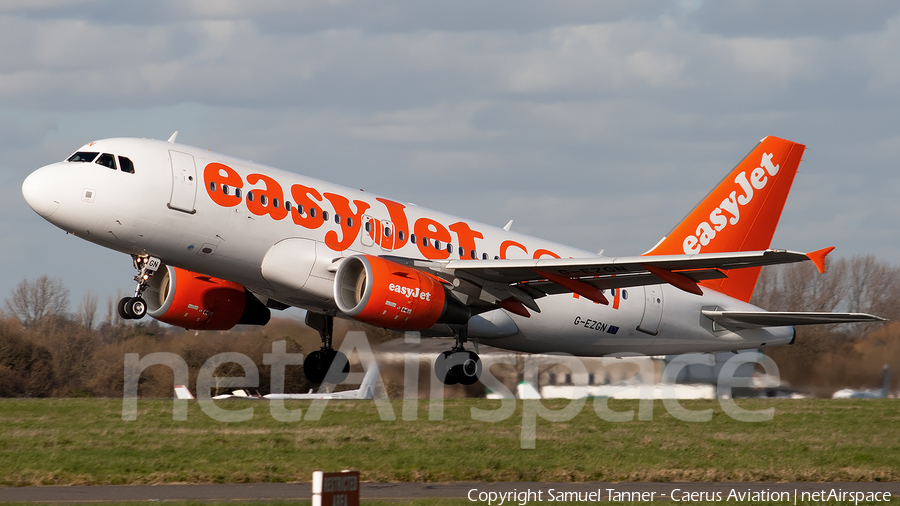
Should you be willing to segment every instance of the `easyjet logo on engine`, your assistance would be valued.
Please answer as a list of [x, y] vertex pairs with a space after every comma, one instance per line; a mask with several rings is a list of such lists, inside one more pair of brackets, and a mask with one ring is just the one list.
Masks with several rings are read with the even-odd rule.
[[431, 302], [431, 292], [421, 291], [418, 287], [412, 288], [393, 283], [388, 286], [389, 290], [393, 292], [398, 293], [409, 299], [419, 299]]
[[709, 214], [708, 221], [700, 222], [695, 231], [695, 235], [688, 235], [683, 242], [683, 250], [685, 254], [696, 254], [701, 252], [702, 248], [708, 245], [727, 227], [737, 225], [741, 217], [741, 208], [748, 205], [768, 184], [770, 177], [774, 177], [779, 171], [781, 165], [772, 163], [773, 153], [763, 153], [760, 162], [760, 166], [750, 171], [743, 171], [736, 175], [733, 181], [738, 186]]

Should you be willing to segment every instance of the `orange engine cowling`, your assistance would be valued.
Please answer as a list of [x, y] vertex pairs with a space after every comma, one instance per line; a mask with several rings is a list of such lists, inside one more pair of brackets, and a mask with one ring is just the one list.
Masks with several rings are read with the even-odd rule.
[[335, 302], [340, 311], [350, 317], [368, 324], [399, 330], [424, 330], [438, 323], [465, 324], [471, 316], [468, 308], [445, 290], [440, 280], [429, 273], [382, 258], [368, 255], [354, 255], [344, 259], [338, 267], [335, 278], [334, 291]]
[[200, 274], [174, 267], [163, 265], [148, 279], [149, 285], [144, 294], [148, 309], [147, 314], [165, 323], [188, 329], [205, 330], [228, 330], [239, 324], [264, 325], [268, 322], [271, 315], [270, 310], [241, 285], [233, 282]]

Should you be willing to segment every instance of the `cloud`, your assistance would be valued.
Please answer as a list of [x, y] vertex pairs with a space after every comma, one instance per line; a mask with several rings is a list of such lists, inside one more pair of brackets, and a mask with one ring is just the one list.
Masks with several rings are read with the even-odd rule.
[[[515, 218], [515, 229], [592, 250], [628, 255], [646, 250], [689, 209], [764, 135], [777, 135], [810, 145], [775, 240], [779, 247], [814, 249], [835, 242], [843, 253], [873, 252], [889, 260], [900, 254], [900, 241], [892, 234], [897, 208], [894, 196], [900, 129], [896, 124], [900, 83], [900, 7], [894, 2], [843, 3], [759, 1], [739, 2], [543, 2], [295, 1], [245, 2], [168, 1], [153, 3], [90, 1], [16, 2], [0, 5], [0, 170], [8, 187], [6, 213], [17, 218], [3, 231], [17, 239], [4, 253], [23, 262], [35, 257], [22, 251], [60, 247], [57, 231], [24, 208], [16, 187], [31, 169], [65, 156], [88, 140], [116, 136], [167, 138], [177, 128], [180, 141], [498, 225]], [[129, 275], [107, 279], [97, 267], [98, 292], [130, 287]], [[31, 271], [69, 277], [68, 268], [41, 257]], [[89, 256], [96, 247], [87, 245], [72, 254]], [[15, 284], [18, 265], [6, 277]]]

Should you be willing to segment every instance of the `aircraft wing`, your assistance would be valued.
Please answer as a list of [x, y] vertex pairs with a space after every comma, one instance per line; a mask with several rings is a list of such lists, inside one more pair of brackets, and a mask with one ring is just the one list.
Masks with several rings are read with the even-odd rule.
[[[609, 278], [621, 276], [647, 275], [651, 273], [647, 266], [691, 276], [691, 272], [704, 272], [698, 279], [709, 279], [709, 270], [727, 270], [798, 262], [810, 260], [807, 254], [783, 250], [766, 250], [749, 252], [649, 256], [580, 258], [561, 259], [551, 258], [513, 260], [451, 260], [444, 265], [445, 269], [467, 274], [484, 280], [501, 283], [518, 283], [545, 279], [538, 271], [573, 278]], [[658, 278], [653, 283], [664, 281]]]
[[[443, 263], [436, 269], [463, 279], [483, 289], [500, 301], [511, 298], [536, 311], [541, 311], [533, 300], [549, 294], [574, 292], [591, 300], [608, 303], [601, 291], [607, 289], [668, 283], [690, 293], [701, 294], [698, 281], [728, 277], [722, 271], [813, 260], [820, 267], [825, 253], [816, 252], [808, 254], [783, 250], [770, 250], [761, 251], [683, 255], [579, 258], [561, 259], [554, 258], [493, 260], [453, 260]], [[415, 265], [435, 269], [436, 265], [415, 261]]]
[[752, 328], [782, 326], [791, 326], [817, 324], [829, 324], [863, 322], [874, 322], [885, 321], [885, 318], [863, 313], [800, 312], [752, 312], [730, 311], [702, 310], [700, 312], [722, 326], [730, 328]]

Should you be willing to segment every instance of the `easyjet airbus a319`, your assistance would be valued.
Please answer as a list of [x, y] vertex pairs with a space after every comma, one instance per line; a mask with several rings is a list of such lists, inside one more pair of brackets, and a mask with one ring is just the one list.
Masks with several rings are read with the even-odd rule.
[[332, 348], [331, 328], [335, 316], [395, 330], [421, 331], [424, 336], [454, 336], [456, 344], [437, 358], [434, 371], [444, 383], [474, 384], [483, 370], [477, 354], [463, 347], [473, 337], [497, 347], [527, 352], [563, 352], [584, 357], [636, 353], [649, 355], [738, 350], [793, 343], [794, 325], [881, 320], [868, 314], [769, 312], [748, 304], [762, 266], [812, 260], [821, 271], [830, 248], [806, 254], [768, 248], [806, 146], [767, 136], [661, 241], [641, 256], [611, 258], [436, 211], [177, 143], [174, 135], [167, 141], [124, 138], [92, 141], [64, 160], [35, 170], [23, 183], [23, 196], [34, 211], [68, 233], [131, 256], [137, 270], [135, 295], [119, 301], [120, 315], [135, 320], [146, 315], [187, 329], [224, 330], [239, 324], [266, 324], [272, 310], [295, 306], [308, 310], [307, 322], [322, 334], [323, 347], [307, 355], [303, 370], [312, 382], [340, 382], [347, 370], [347, 358]]

